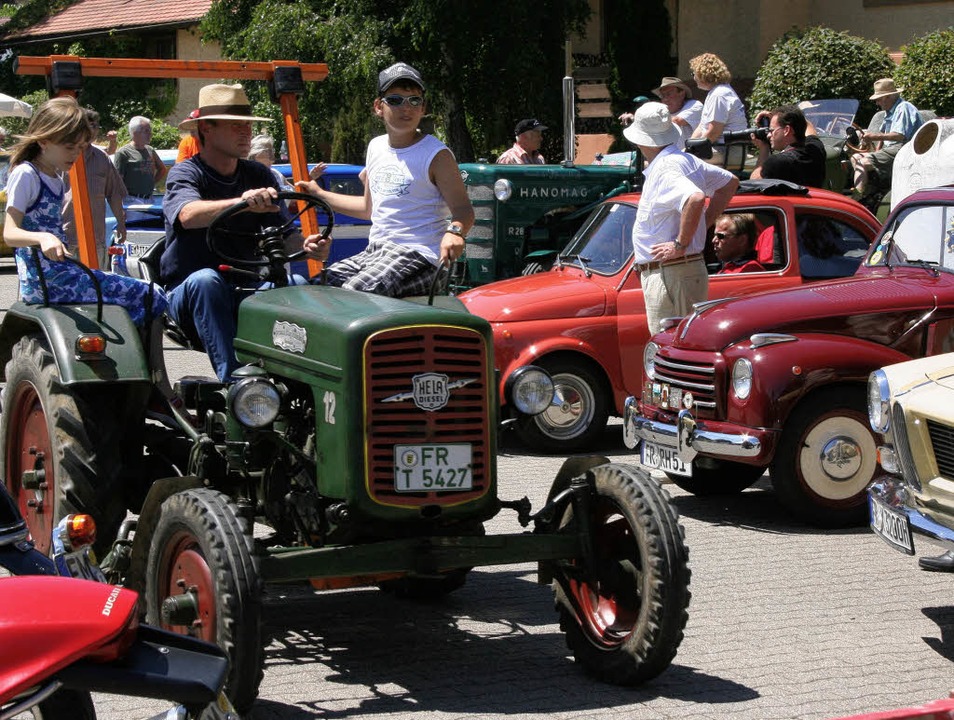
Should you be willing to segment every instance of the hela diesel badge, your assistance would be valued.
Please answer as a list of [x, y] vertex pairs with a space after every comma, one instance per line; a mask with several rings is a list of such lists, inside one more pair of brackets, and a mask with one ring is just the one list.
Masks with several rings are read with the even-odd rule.
[[436, 373], [426, 373], [413, 376], [412, 380], [413, 388], [411, 392], [403, 392], [385, 398], [380, 402], [401, 402], [412, 398], [417, 407], [425, 411], [431, 412], [443, 408], [448, 402], [451, 390], [463, 387], [476, 381], [478, 378], [463, 379], [450, 382], [447, 375]]
[[283, 321], [275, 321], [273, 325], [272, 336], [273, 343], [275, 346], [290, 352], [304, 353], [307, 341], [307, 334], [305, 328], [289, 322]]

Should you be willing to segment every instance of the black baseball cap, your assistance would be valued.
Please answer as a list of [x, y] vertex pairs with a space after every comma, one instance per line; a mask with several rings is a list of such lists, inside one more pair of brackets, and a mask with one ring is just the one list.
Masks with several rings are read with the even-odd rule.
[[548, 129], [547, 127], [542, 124], [538, 119], [524, 119], [517, 123], [515, 130], [515, 135], [519, 135], [524, 132], [535, 130], [544, 131]]
[[420, 87], [422, 91], [426, 89], [420, 74], [415, 68], [403, 62], [398, 62], [387, 68], [379, 73], [379, 93], [383, 94], [394, 84], [399, 81], [408, 81]]

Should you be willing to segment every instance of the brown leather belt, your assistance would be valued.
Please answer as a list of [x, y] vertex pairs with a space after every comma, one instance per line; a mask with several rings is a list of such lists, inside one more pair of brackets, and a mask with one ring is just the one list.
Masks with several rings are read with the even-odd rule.
[[665, 266], [684, 264], [703, 257], [701, 253], [687, 255], [673, 260], [659, 261], [652, 261], [645, 263], [636, 265], [636, 270], [639, 272], [650, 270], [658, 269]]

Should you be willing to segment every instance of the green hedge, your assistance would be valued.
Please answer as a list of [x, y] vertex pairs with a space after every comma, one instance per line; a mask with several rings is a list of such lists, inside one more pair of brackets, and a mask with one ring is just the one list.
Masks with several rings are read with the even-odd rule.
[[903, 89], [903, 97], [920, 109], [934, 110], [939, 116], [954, 116], [954, 28], [949, 27], [921, 37], [903, 47], [904, 57], [894, 76], [896, 84]]
[[856, 120], [865, 126], [877, 109], [873, 102], [868, 100], [875, 80], [893, 75], [897, 68], [891, 60], [886, 49], [877, 42], [821, 26], [792, 30], [782, 36], [771, 48], [757, 76], [748, 104], [752, 119], [759, 110], [809, 99], [855, 98], [861, 101]]

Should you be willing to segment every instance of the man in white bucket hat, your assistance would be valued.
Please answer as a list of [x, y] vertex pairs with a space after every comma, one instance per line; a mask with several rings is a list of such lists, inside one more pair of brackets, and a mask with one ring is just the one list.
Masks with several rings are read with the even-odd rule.
[[[283, 204], [275, 205], [279, 187], [270, 170], [260, 163], [247, 160], [254, 122], [270, 122], [269, 118], [253, 116], [250, 103], [241, 85], [212, 84], [200, 89], [198, 109], [178, 126], [184, 130], [196, 130], [200, 144], [199, 153], [173, 166], [168, 175], [163, 205], [166, 231], [165, 248], [160, 261], [161, 279], [169, 294], [169, 313], [189, 337], [200, 342], [207, 352], [219, 379], [226, 382], [238, 365], [234, 350], [238, 304], [250, 293], [239, 289], [238, 284], [247, 284], [249, 280], [231, 277], [218, 271], [221, 260], [208, 249], [206, 231], [213, 218], [240, 200], [247, 201], [249, 213], [238, 213], [222, 226], [226, 233], [231, 229], [246, 234], [228, 238], [228, 252], [233, 258], [253, 260], [256, 256], [255, 244], [247, 235], [270, 226], [278, 227], [290, 219]], [[329, 242], [313, 235], [300, 242], [314, 259], [326, 260]], [[292, 282], [305, 282], [303, 278], [291, 278]]]
[[[648, 325], [651, 333], [656, 333], [663, 318], [688, 314], [693, 304], [708, 299], [708, 277], [702, 253], [706, 242], [706, 230], [722, 213], [738, 186], [738, 179], [725, 169], [702, 161], [682, 150], [682, 135], [665, 105], [650, 101], [636, 111], [633, 122], [623, 132], [626, 139], [638, 146], [649, 164], [644, 171], [645, 181], [633, 230], [634, 261], [640, 274]], [[706, 197], [711, 200], [706, 208]]]

